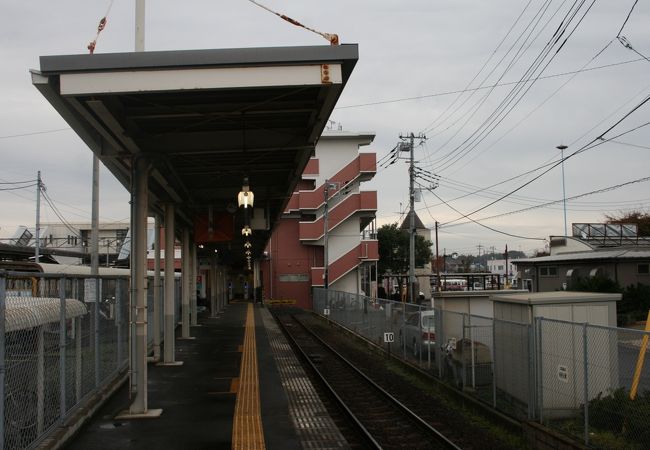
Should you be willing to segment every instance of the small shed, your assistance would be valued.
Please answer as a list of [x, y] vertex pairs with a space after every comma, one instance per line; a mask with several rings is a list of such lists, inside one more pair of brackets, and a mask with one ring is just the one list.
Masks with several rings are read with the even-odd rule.
[[573, 322], [616, 327], [616, 302], [621, 299], [621, 294], [561, 291], [554, 292], [522, 293], [511, 295], [492, 295], [494, 306], [494, 318], [532, 324], [535, 317]]
[[618, 356], [617, 335], [606, 327], [616, 327], [616, 302], [621, 299], [621, 294], [558, 291], [554, 292], [529, 293], [493, 297], [494, 309], [496, 378], [497, 388], [508, 393], [514, 398], [528, 404], [530, 413], [537, 410], [543, 419], [549, 418], [570, 417], [587, 401], [608, 390], [618, 386]]
[[435, 308], [447, 311], [485, 317], [493, 318], [493, 304], [492, 297], [497, 296], [507, 296], [529, 292], [525, 290], [475, 290], [471, 291], [446, 291], [434, 292], [433, 301]]

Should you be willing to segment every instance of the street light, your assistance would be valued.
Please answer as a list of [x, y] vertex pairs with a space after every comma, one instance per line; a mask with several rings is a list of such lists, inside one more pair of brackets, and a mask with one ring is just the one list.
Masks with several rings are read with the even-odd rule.
[[564, 150], [568, 148], [566, 145], [560, 145], [555, 147], [561, 151], [561, 162], [562, 178], [563, 200], [564, 224], [564, 236], [567, 237], [567, 224], [566, 201], [565, 183], [564, 160]]

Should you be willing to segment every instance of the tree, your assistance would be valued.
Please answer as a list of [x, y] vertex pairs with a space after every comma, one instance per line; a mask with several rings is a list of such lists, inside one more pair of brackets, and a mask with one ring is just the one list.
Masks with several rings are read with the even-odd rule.
[[627, 213], [621, 213], [618, 215], [611, 215], [607, 214], [605, 215], [606, 223], [615, 224], [638, 224], [638, 236], [650, 236], [650, 213], [644, 212], [639, 210], [635, 210]]
[[[379, 273], [383, 274], [389, 271], [393, 274], [405, 274], [409, 268], [409, 231], [398, 228], [397, 224], [384, 225], [378, 229], [379, 253]], [[415, 261], [416, 267], [422, 266], [430, 260], [431, 256], [431, 248], [432, 242], [424, 239], [422, 236], [415, 235]]]

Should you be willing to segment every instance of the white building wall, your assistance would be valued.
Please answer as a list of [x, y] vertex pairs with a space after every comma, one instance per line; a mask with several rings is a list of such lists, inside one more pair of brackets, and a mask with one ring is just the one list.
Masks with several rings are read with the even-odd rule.
[[[505, 259], [496, 259], [492, 260], [488, 260], [487, 263], [488, 271], [494, 274], [505, 275], [506, 273], [505, 267], [506, 261]], [[512, 274], [516, 273], [516, 265], [512, 264], [512, 260], [509, 259], [508, 262], [509, 272]]]
[[[550, 236], [551, 243], [550, 250], [550, 255], [553, 256], [565, 253], [581, 252], [592, 251], [593, 247], [582, 241], [576, 238], [570, 237], [562, 237]], [[563, 242], [563, 245], [558, 245], [559, 242]]]
[[315, 149], [315, 157], [319, 159], [319, 174], [316, 180], [316, 187], [324, 184], [325, 180], [330, 178], [352, 161], [357, 158], [360, 146], [370, 144], [372, 141], [371, 134], [363, 134], [328, 130], [323, 133]]
[[351, 293], [356, 294], [359, 287], [359, 281], [357, 275], [357, 269], [355, 268], [350, 272], [345, 275], [330, 285], [330, 288], [336, 291], [348, 292]]
[[330, 264], [348, 252], [353, 248], [358, 246], [360, 241], [359, 220], [355, 215], [342, 223], [329, 233], [328, 237], [329, 257]]

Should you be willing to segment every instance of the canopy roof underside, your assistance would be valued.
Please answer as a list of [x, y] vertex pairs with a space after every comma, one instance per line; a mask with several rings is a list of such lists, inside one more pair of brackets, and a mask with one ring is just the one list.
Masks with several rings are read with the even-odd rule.
[[[177, 222], [183, 226], [192, 226], [195, 217], [212, 212], [232, 212], [244, 177], [248, 177], [255, 196], [255, 207], [264, 209], [269, 229], [254, 232], [254, 254], [260, 254], [274, 224], [283, 211], [357, 60], [357, 45], [329, 46], [231, 49], [58, 56], [42, 56], [40, 71], [32, 71], [32, 82], [119, 181], [130, 191], [134, 157], [143, 156], [150, 162], [149, 201], [151, 213], [162, 213], [164, 203], [174, 203], [177, 209]], [[238, 229], [235, 225], [235, 240], [240, 239]], [[235, 213], [235, 224], [242, 221]]]

